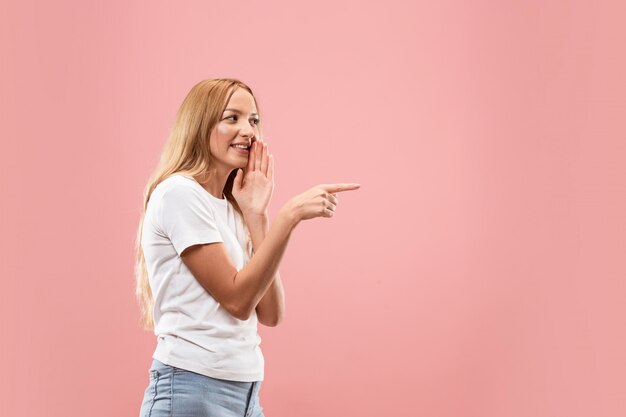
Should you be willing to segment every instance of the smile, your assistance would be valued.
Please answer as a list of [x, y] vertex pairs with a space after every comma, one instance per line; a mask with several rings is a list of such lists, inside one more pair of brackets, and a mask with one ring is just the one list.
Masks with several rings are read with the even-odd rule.
[[248, 154], [249, 152], [250, 151], [246, 148], [241, 147], [237, 146], [231, 145], [231, 148], [235, 149], [238, 153], [243, 154]]

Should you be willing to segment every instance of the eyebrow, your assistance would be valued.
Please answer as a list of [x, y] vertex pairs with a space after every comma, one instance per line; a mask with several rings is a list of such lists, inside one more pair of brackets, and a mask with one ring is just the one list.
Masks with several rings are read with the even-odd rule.
[[[227, 109], [223, 110], [226, 111], [232, 111], [236, 113], [243, 114], [243, 112], [239, 111], [241, 110], [227, 108]], [[259, 116], [258, 115], [257, 113], [251, 113], [251, 115], [255, 116]]]

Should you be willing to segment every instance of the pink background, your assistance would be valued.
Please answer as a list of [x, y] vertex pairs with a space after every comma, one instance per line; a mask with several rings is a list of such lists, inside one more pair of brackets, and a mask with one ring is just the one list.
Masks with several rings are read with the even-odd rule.
[[508, 417], [527, 416], [626, 416], [626, 143], [626, 10], [621, 1], [353, 1], [277, 2], [240, 0], [234, 2], [166, 1], [130, 2], [4, 1], [0, 20], [2, 149], [0, 154], [2, 213], [0, 316], [2, 320], [0, 398], [3, 416], [137, 416], [156, 337], [140, 329], [134, 292], [133, 249], [143, 188], [156, 163], [178, 106], [193, 84], [205, 78], [236, 77], [249, 84], [257, 96], [276, 166], [276, 187], [270, 212], [272, 217], [291, 196], [324, 182], [361, 182], [361, 190], [342, 194], [335, 218], [305, 221], [296, 229], [280, 269], [286, 289], [286, 322], [277, 328], [260, 328], [267, 369], [260, 400], [267, 417], [350, 416]]

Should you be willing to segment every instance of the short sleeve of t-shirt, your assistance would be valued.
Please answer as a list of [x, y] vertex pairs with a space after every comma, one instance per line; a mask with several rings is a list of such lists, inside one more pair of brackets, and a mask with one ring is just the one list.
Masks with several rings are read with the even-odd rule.
[[161, 212], [160, 218], [163, 231], [170, 240], [179, 257], [186, 248], [198, 244], [203, 244], [223, 241], [215, 219], [215, 214], [207, 201], [201, 196], [195, 188], [179, 184], [163, 192], [161, 200]]

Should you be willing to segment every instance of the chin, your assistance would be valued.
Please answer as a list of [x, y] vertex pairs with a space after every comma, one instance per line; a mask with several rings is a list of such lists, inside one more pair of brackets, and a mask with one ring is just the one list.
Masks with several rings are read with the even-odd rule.
[[240, 162], [235, 162], [231, 164], [231, 170], [235, 170], [241, 168], [245, 168], [247, 165], [247, 161], [242, 161]]

